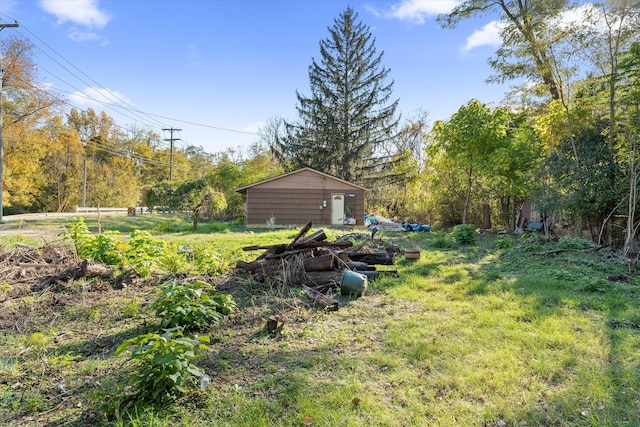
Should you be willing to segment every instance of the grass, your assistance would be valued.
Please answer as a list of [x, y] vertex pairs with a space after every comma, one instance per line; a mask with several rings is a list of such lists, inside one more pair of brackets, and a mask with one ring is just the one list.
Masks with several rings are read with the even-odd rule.
[[[3, 343], [0, 352], [0, 424], [21, 426], [60, 425], [302, 426], [306, 422], [322, 426], [640, 426], [640, 300], [637, 276], [609, 250], [539, 254], [569, 244], [520, 241], [511, 249], [498, 249], [494, 237], [480, 237], [472, 247], [454, 246], [440, 233], [388, 234], [383, 239], [396, 239], [400, 246], [423, 248], [419, 261], [397, 260], [398, 278], [385, 277], [370, 284], [370, 293], [358, 299], [341, 298], [341, 309], [330, 314], [311, 308], [299, 291], [273, 283], [257, 283], [241, 275], [218, 284], [232, 294], [241, 309], [208, 332], [214, 351], [203, 355], [198, 364], [211, 375], [211, 385], [205, 389], [195, 387], [175, 404], [156, 407], [141, 404], [125, 406], [122, 396], [128, 370], [112, 352], [125, 339], [152, 330], [155, 322], [148, 310], [155, 284], [151, 281], [120, 289], [98, 289], [87, 283], [3, 302], [0, 314], [13, 313], [15, 322], [3, 322]], [[241, 246], [288, 242], [298, 230], [240, 232], [235, 230], [208, 232], [180, 231], [161, 235], [189, 244], [200, 241], [216, 241], [225, 257], [255, 257], [258, 253], [244, 253]], [[275, 314], [285, 322], [282, 332], [273, 336], [265, 331], [265, 319]], [[56, 387], [63, 379], [67, 394], [56, 393]]]

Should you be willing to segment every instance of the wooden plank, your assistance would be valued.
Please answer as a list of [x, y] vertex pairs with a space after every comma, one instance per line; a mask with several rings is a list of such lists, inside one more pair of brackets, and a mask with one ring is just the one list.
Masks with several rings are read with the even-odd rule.
[[302, 289], [309, 298], [325, 310], [330, 311], [335, 311], [339, 309], [339, 302], [335, 299], [319, 292], [313, 289], [308, 286], [303, 284]]

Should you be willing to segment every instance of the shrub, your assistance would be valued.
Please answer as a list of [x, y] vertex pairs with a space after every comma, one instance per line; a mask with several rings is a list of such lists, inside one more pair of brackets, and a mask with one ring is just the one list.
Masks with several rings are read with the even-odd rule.
[[513, 241], [512, 237], [506, 233], [499, 233], [494, 242], [496, 247], [500, 249], [507, 249], [512, 248], [514, 244]]
[[215, 250], [208, 246], [200, 246], [195, 248], [193, 258], [198, 272], [210, 275], [216, 275], [224, 273], [229, 267], [228, 262]]
[[432, 238], [428, 241], [430, 246], [438, 249], [454, 249], [458, 247], [458, 244], [454, 240], [451, 235], [443, 232], [438, 232], [434, 233], [431, 233]]
[[589, 241], [581, 238], [575, 237], [564, 236], [559, 239], [556, 246], [561, 249], [587, 249], [593, 247], [593, 244]]
[[162, 334], [156, 333], [143, 334], [123, 342], [114, 353], [118, 355], [129, 349], [130, 353], [128, 361], [134, 361], [138, 363], [134, 369], [132, 381], [137, 393], [141, 399], [157, 402], [161, 402], [178, 397], [184, 393], [187, 381], [192, 377], [200, 378], [204, 376], [204, 371], [192, 363], [196, 358], [196, 349], [211, 350], [205, 343], [209, 342], [208, 337], [199, 337], [195, 339], [184, 337], [182, 329], [177, 327], [165, 330]]
[[214, 292], [214, 286], [199, 280], [192, 283], [177, 283], [173, 281], [168, 282], [161, 286], [157, 297], [152, 306], [156, 314], [161, 320], [161, 328], [181, 326], [186, 330], [197, 330], [205, 327], [212, 323], [218, 323], [223, 316], [229, 314], [235, 309], [236, 305], [231, 295], [219, 292]]
[[131, 233], [126, 249], [125, 258], [127, 263], [134, 267], [142, 276], [147, 276], [151, 273], [152, 269], [159, 265], [159, 261], [164, 253], [167, 249], [166, 243], [161, 240], [153, 238], [148, 231], [142, 231], [136, 230]]
[[454, 227], [452, 231], [453, 238], [458, 244], [463, 245], [472, 245], [475, 241], [475, 236], [476, 232], [474, 224], [459, 224]]

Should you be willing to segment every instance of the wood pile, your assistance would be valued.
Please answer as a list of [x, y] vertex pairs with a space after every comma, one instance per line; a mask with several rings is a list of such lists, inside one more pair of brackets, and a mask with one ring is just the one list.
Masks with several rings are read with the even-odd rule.
[[[362, 234], [345, 236], [333, 242], [328, 241], [325, 231], [321, 229], [305, 237], [312, 227], [311, 220], [302, 228], [294, 239], [288, 243], [264, 246], [248, 246], [243, 248], [244, 251], [264, 250], [264, 252], [252, 261], [238, 261], [235, 267], [251, 274], [257, 281], [275, 280], [290, 286], [301, 287], [309, 298], [324, 308], [335, 311], [338, 307], [338, 301], [326, 295], [339, 288], [345, 270], [356, 271], [367, 276], [368, 281], [374, 280], [381, 274], [396, 274], [395, 270], [377, 271], [376, 265], [394, 265], [396, 255], [401, 250], [396, 246], [373, 240], [372, 236]], [[351, 240], [355, 236], [359, 240], [364, 239], [366, 243], [355, 246]]]

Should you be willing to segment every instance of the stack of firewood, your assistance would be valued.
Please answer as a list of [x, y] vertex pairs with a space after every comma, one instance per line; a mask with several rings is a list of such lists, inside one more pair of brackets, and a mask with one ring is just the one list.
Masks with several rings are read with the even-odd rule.
[[[318, 295], [325, 295], [339, 286], [345, 270], [357, 271], [367, 276], [368, 280], [374, 280], [381, 273], [392, 274], [396, 271], [377, 271], [375, 265], [394, 265], [396, 250], [363, 251], [361, 245], [355, 246], [351, 240], [345, 239], [328, 242], [325, 232], [321, 229], [305, 237], [312, 227], [311, 221], [302, 228], [294, 239], [289, 243], [264, 246], [253, 246], [243, 247], [244, 251], [264, 250], [262, 254], [252, 261], [238, 261], [236, 267], [250, 273], [256, 280], [263, 281], [269, 279], [276, 280], [291, 286], [300, 286], [310, 298], [324, 306], [322, 302], [318, 301]], [[331, 298], [331, 304], [328, 308], [337, 309], [337, 302]]]

